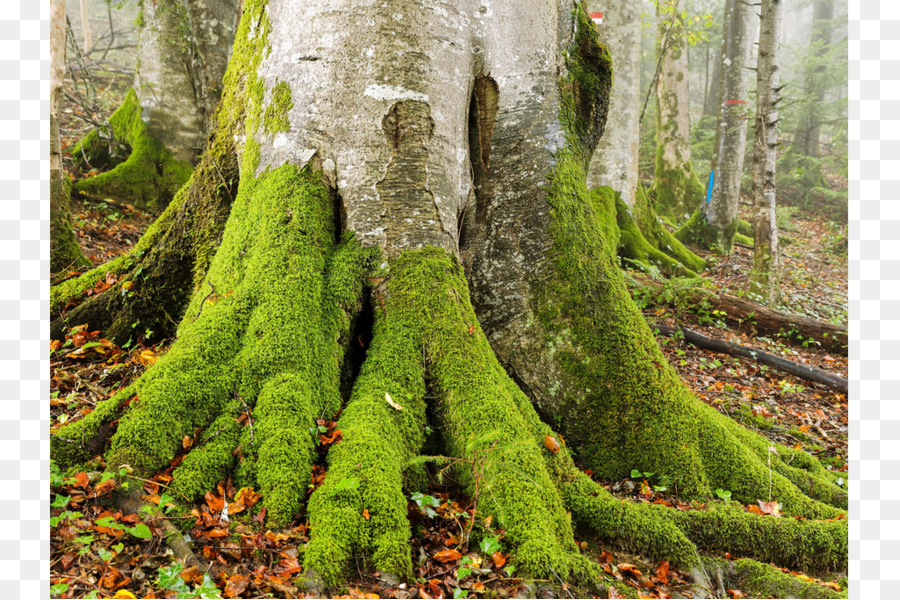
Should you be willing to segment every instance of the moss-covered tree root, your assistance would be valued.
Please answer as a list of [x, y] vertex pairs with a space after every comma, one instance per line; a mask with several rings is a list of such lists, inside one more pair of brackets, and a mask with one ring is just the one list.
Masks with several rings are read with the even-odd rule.
[[808, 599], [836, 599], [849, 597], [846, 585], [839, 590], [784, 572], [768, 564], [764, 564], [751, 559], [742, 559], [734, 562], [733, 569], [735, 580], [735, 585], [749, 597], [801, 598]]
[[645, 271], [659, 270], [670, 275], [695, 277], [696, 272], [705, 268], [705, 261], [687, 249], [665, 229], [653, 211], [642, 189], [639, 189], [633, 209], [629, 208], [611, 188], [604, 186], [591, 191], [590, 195], [598, 220], [603, 223], [604, 233], [614, 239], [620, 256], [624, 258], [631, 264]]
[[[73, 186], [74, 192], [94, 196], [109, 197], [141, 207], [160, 211], [173, 199], [176, 192], [190, 177], [192, 169], [190, 164], [177, 159], [157, 140], [147, 132], [147, 127], [141, 117], [141, 108], [136, 94], [132, 88], [126, 95], [122, 103], [109, 119], [107, 137], [113, 139], [104, 139], [96, 128], [71, 149], [71, 157], [87, 168], [113, 167], [109, 170], [77, 181]], [[125, 145], [129, 151], [128, 157], [122, 162], [116, 162], [116, 145]], [[110, 153], [110, 146], [114, 146], [114, 151]]]

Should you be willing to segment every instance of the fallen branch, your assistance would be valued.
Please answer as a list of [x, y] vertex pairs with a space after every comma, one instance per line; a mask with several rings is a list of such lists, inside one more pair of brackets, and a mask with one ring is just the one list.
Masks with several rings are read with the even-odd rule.
[[822, 384], [842, 394], [848, 394], [848, 380], [818, 368], [800, 364], [757, 349], [751, 348], [734, 343], [709, 337], [692, 330], [683, 327], [679, 328], [661, 325], [654, 325], [656, 329], [665, 335], [671, 336], [680, 330], [686, 341], [700, 348], [735, 356], [750, 358], [775, 369], [798, 377], [808, 381]]
[[[706, 301], [715, 309], [723, 311], [728, 322], [737, 327], [750, 327], [754, 333], [766, 335], [776, 335], [788, 332], [787, 340], [795, 343], [808, 341], [810, 338], [821, 343], [824, 348], [847, 355], [848, 336], [846, 328], [800, 315], [775, 310], [743, 298], [724, 293], [718, 294], [706, 289], [694, 288], [682, 292], [684, 301], [697, 304]], [[661, 293], [664, 289], [664, 284], [635, 273], [634, 278], [644, 287]]]

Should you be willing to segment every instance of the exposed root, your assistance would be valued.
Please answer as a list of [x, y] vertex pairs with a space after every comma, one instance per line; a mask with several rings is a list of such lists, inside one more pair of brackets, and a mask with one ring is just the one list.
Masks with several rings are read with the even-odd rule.
[[738, 586], [750, 597], [802, 598], [815, 599], [848, 598], [848, 592], [846, 588], [839, 591], [812, 581], [807, 581], [793, 575], [784, 572], [770, 565], [764, 564], [751, 559], [742, 559], [735, 562], [733, 567]]

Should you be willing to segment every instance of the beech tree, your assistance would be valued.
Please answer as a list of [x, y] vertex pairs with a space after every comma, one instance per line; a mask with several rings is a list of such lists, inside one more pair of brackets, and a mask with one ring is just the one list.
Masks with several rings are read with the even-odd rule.
[[239, 0], [157, 0], [141, 3], [137, 21], [140, 31], [134, 89], [127, 94], [122, 104], [110, 118], [106, 128], [94, 130], [72, 149], [71, 155], [85, 167], [114, 166], [111, 170], [75, 182], [74, 191], [88, 195], [108, 196], [143, 207], [160, 209], [166, 206], [180, 186], [186, 182], [197, 159], [206, 144], [210, 119], [221, 95], [222, 83], [239, 14]]
[[685, 221], [694, 211], [703, 194], [703, 187], [692, 167], [690, 141], [689, 87], [686, 31], [683, 14], [677, 2], [658, 2], [656, 10], [658, 25], [657, 54], [661, 56], [659, 73], [657, 81], [657, 142], [653, 189], [658, 209], [672, 216], [679, 222]]
[[[350, 1], [247, 0], [208, 150], [160, 222], [183, 229], [185, 215], [219, 211], [200, 233], [188, 228], [175, 253], [190, 258], [194, 277], [149, 287], [133, 261], [152, 252], [163, 261], [171, 241], [158, 222], [130, 257], [57, 286], [52, 299], [55, 315], [107, 270], [119, 273], [148, 310], [181, 318], [174, 344], [144, 376], [52, 436], [53, 458], [69, 466], [101, 453], [110, 471], [124, 464], [143, 477], [167, 465], [186, 435], [201, 427], [205, 436], [173, 473], [172, 489], [195, 499], [228, 474], [262, 492], [269, 526], [286, 526], [304, 506], [314, 452], [314, 419], [343, 407], [337, 426], [344, 438], [329, 451], [327, 477], [305, 504], [312, 536], [302, 558], [309, 583], [340, 584], [360, 555], [381, 573], [410, 576], [412, 569], [405, 491], [422, 489], [427, 461], [458, 460], [455, 475], [478, 500], [476, 519], [491, 517], [504, 529], [519, 573], [589, 584], [600, 571], [573, 542], [573, 524], [590, 527], [606, 540], [690, 568], [699, 566], [698, 548], [718, 548], [798, 567], [845, 566], [847, 547], [846, 493], [810, 454], [771, 443], [696, 399], [668, 364], [630, 296], [614, 256], [615, 206], [585, 187], [587, 165], [606, 122], [612, 74], [609, 55], [581, 3], [535, 0], [507, 3], [388, 0], [377, 5]], [[668, 475], [681, 497], [707, 499], [720, 487], [745, 504], [770, 496], [803, 520], [764, 518], [725, 504], [690, 512], [616, 499], [580, 469], [614, 480], [636, 469]], [[240, 163], [238, 186], [220, 183], [217, 167]], [[422, 458], [428, 437], [446, 458]], [[365, 340], [365, 356], [356, 364], [350, 349]]]
[[758, 47], [757, 84], [758, 95], [755, 128], [753, 198], [755, 215], [754, 226], [754, 260], [750, 283], [750, 291], [761, 297], [770, 305], [780, 302], [778, 230], [776, 216], [776, 155], [778, 143], [778, 98], [779, 84], [778, 47], [781, 34], [781, 16], [782, 4], [780, 0], [764, 0], [761, 7], [761, 24]]
[[749, 85], [748, 71], [752, 47], [752, 22], [756, 17], [754, 7], [742, 0], [726, 0], [724, 15], [724, 25], [720, 59], [721, 65], [718, 95], [718, 117], [712, 164], [712, 188], [708, 198], [697, 198], [700, 202], [689, 222], [679, 231], [678, 236], [682, 241], [693, 240], [724, 254], [731, 254], [738, 223], [737, 215], [745, 155]]

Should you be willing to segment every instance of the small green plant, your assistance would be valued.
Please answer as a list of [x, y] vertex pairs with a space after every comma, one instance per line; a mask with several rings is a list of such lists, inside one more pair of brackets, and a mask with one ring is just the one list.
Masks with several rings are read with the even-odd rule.
[[197, 598], [206, 599], [221, 599], [222, 597], [219, 591], [208, 574], [204, 574], [203, 579], [200, 585], [192, 589], [179, 575], [185, 567], [181, 563], [176, 563], [167, 568], [159, 567], [157, 583], [161, 589], [177, 592], [177, 599], [193, 599]]
[[717, 488], [714, 493], [722, 500], [727, 503], [731, 502], [732, 492], [729, 490], [724, 490], [721, 488]]
[[412, 501], [416, 504], [423, 513], [430, 518], [434, 518], [437, 514], [435, 510], [441, 504], [440, 500], [429, 495], [426, 495], [415, 491], [410, 497]]
[[803, 386], [789, 382], [789, 381], [783, 379], [778, 382], [779, 391], [783, 394], [793, 394], [802, 393], [805, 389]]

